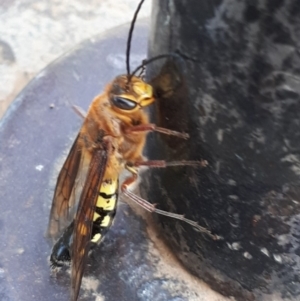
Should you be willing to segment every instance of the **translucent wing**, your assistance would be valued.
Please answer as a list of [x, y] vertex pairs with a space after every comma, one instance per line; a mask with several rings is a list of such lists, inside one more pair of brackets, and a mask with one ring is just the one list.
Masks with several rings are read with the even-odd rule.
[[79, 134], [76, 139], [62, 168], [59, 174], [57, 181], [51, 209], [49, 222], [48, 229], [48, 234], [50, 238], [56, 239], [65, 227], [70, 219], [69, 213], [69, 209], [74, 201], [74, 195], [72, 198], [72, 193], [80, 165], [82, 153], [78, 143], [79, 139]]
[[108, 151], [108, 143], [104, 142], [101, 145], [101, 149], [95, 149], [92, 155], [85, 183], [82, 190], [74, 225], [74, 235], [72, 247], [72, 253], [71, 290], [71, 300], [73, 301], [77, 300], [80, 288], [84, 268], [89, 249], [89, 245], [92, 231], [93, 217], [100, 187], [103, 179], [109, 154]]

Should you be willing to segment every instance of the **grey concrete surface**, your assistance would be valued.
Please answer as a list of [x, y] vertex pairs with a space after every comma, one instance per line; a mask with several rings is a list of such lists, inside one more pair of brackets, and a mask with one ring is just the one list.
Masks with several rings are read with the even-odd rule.
[[[0, 119], [11, 102], [16, 96], [37, 73], [43, 69], [50, 63], [82, 41], [106, 30], [130, 21], [137, 6], [138, 0], [124, 0], [120, 1], [106, 0], [93, 0], [87, 1], [75, 0], [71, 1], [49, 0], [45, 1], [29, 0], [0, 0], [0, 77], [1, 81], [0, 88]], [[146, 0], [139, 14], [139, 18], [149, 16], [151, 11], [151, 0]]]

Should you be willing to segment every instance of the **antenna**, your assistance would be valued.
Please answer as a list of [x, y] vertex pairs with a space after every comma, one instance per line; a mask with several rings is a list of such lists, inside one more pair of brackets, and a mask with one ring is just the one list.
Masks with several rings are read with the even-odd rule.
[[127, 42], [126, 57], [126, 62], [127, 74], [129, 77], [130, 73], [130, 52], [132, 36], [134, 28], [135, 23], [139, 12], [144, 1], [145, 0], [141, 0], [134, 14], [131, 24], [128, 36]]
[[157, 60], [165, 58], [172, 57], [176, 59], [180, 60], [180, 62], [184, 62], [182, 58], [179, 54], [175, 53], [167, 53], [169, 54], [164, 54], [158, 55], [147, 60], [144, 60], [141, 65], [138, 66], [130, 75], [129, 79], [136, 74], [139, 70], [143, 68], [147, 65]]

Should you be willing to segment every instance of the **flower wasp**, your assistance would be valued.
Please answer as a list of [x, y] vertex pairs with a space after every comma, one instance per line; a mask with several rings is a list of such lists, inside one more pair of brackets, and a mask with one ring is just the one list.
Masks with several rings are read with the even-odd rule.
[[145, 145], [147, 132], [153, 131], [180, 138], [187, 139], [189, 135], [159, 127], [149, 122], [147, 114], [142, 110], [154, 102], [155, 98], [152, 86], [144, 81], [137, 73], [152, 61], [167, 56], [163, 55], [148, 60], [131, 72], [129, 63], [130, 45], [135, 22], [139, 11], [144, 0], [141, 0], [138, 6], [132, 21], [127, 42], [126, 59], [127, 74], [118, 76], [110, 83], [106, 87], [103, 93], [95, 97], [84, 119], [83, 124], [63, 165], [58, 177], [53, 199], [48, 228], [48, 236], [56, 240], [50, 259], [51, 267], [59, 267], [71, 261], [71, 300], [76, 301], [78, 297], [85, 265], [90, 248], [99, 243], [110, 226], [115, 216], [118, 198], [119, 176], [124, 169], [128, 170], [131, 174], [120, 186], [121, 192], [146, 210], [184, 221], [215, 239], [218, 239], [210, 231], [200, 226], [195, 222], [186, 218], [182, 215], [172, 213], [158, 209], [152, 204], [130, 191], [129, 187], [137, 181], [139, 166], [160, 167], [183, 165], [198, 166], [205, 166], [207, 161], [180, 161], [176, 162], [154, 161], [145, 161], [142, 154]]

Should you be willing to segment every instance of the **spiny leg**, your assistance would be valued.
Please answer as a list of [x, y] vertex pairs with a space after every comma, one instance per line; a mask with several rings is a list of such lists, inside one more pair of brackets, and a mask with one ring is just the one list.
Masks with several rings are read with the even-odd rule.
[[204, 233], [211, 237], [213, 240], [217, 240], [221, 239], [221, 237], [217, 235], [213, 234], [207, 229], [201, 226], [196, 222], [186, 218], [182, 215], [161, 210], [156, 208], [155, 205], [136, 195], [129, 190], [128, 187], [136, 181], [138, 176], [137, 175], [137, 170], [132, 167], [128, 166], [125, 167], [132, 173], [132, 176], [128, 177], [122, 184], [121, 186], [121, 190], [126, 196], [146, 210], [150, 212], [154, 212], [158, 214], [166, 216], [183, 221], [191, 225], [197, 230], [200, 232]]
[[149, 160], [147, 161], [138, 161], [133, 164], [134, 167], [145, 166], [149, 167], [150, 168], [162, 168], [178, 166], [184, 166], [201, 167], [205, 167], [209, 164], [208, 163], [206, 160], [194, 161], [195, 160], [189, 161], [184, 160], [180, 161], [172, 161], [168, 162], [164, 160]]
[[133, 126], [127, 129], [126, 131], [127, 133], [134, 132], [147, 132], [149, 131], [162, 133], [167, 135], [174, 136], [184, 139], [188, 139], [189, 137], [190, 136], [186, 133], [183, 133], [160, 127], [159, 127], [154, 124], [140, 124], [142, 125]]

